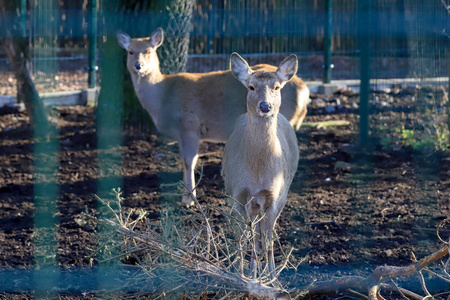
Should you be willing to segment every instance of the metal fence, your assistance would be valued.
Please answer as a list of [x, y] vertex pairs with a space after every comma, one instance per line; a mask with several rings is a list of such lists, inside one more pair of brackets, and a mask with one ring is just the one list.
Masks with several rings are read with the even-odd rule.
[[[360, 79], [360, 111], [361, 117], [360, 136], [363, 143], [367, 142], [369, 131], [379, 136], [387, 134], [376, 126], [377, 117], [370, 119], [370, 107], [375, 99], [371, 89], [379, 89], [397, 84], [428, 84], [426, 79], [437, 78], [438, 83], [448, 85], [450, 48], [450, 14], [443, 1], [418, 0], [340, 1], [278, 1], [276, 6], [273, 1], [205, 0], [196, 2], [193, 8], [186, 70], [192, 72], [204, 72], [228, 68], [229, 53], [236, 51], [248, 59], [250, 64], [263, 63], [278, 64], [282, 57], [290, 53], [298, 54], [300, 61], [299, 75], [306, 80], [333, 81], [343, 79]], [[146, 36], [165, 18], [158, 12], [130, 12], [123, 14], [87, 7], [71, 6], [67, 0], [61, 8], [53, 1], [43, 1], [33, 6], [28, 4], [27, 14], [22, 13], [31, 38], [30, 42], [34, 58], [34, 71], [38, 85], [51, 85], [57, 90], [61, 72], [80, 72], [86, 76], [76, 80], [78, 86], [87, 87], [87, 73], [95, 71], [96, 60], [101, 72], [113, 72], [122, 68], [119, 61], [102, 69], [102, 60], [117, 57], [117, 48], [111, 55], [100, 46], [108, 35], [105, 20], [111, 20], [113, 15], [121, 20], [122, 29], [134, 36]], [[56, 208], [52, 202], [58, 192], [56, 185], [37, 185], [35, 190], [36, 208], [42, 210], [43, 214], [36, 214], [36, 227], [50, 227], [56, 220]], [[21, 272], [17, 277], [33, 280], [44, 289], [55, 286], [60, 277], [71, 277], [55, 268], [48, 271], [50, 275], [41, 276], [48, 270], [37, 271], [24, 277]], [[10, 279], [0, 285], [2, 291], [17, 292], [17, 283], [24, 285], [12, 272], [5, 272]], [[58, 169], [55, 162], [36, 159], [35, 166], [38, 170], [47, 168], [47, 175]], [[58, 144], [53, 144], [50, 149], [41, 149], [38, 143], [33, 151], [39, 159], [39, 153], [58, 152]], [[116, 78], [108, 95], [115, 99], [120, 92], [120, 79]], [[101, 182], [98, 189], [104, 191], [121, 184], [119, 180], [114, 182]], [[110, 124], [109, 116], [100, 116], [99, 123], [105, 128], [115, 127], [119, 124]], [[90, 278], [96, 278], [100, 282], [109, 280], [107, 275], [89, 274]], [[98, 41], [99, 49], [91, 48], [89, 53], [88, 39]], [[1, 58], [1, 72], [8, 71], [7, 59]], [[35, 246], [44, 248], [53, 247], [51, 239]], [[433, 102], [426, 104], [442, 113], [442, 104], [437, 105]], [[106, 134], [99, 139], [99, 144], [106, 141], [110, 136]], [[90, 26], [92, 20], [97, 20], [95, 31]], [[22, 289], [26, 291], [33, 291], [33, 286]], [[116, 43], [109, 41], [111, 48]], [[84, 2], [73, 2], [82, 6]], [[421, 95], [427, 98], [428, 92]], [[99, 15], [93, 18], [95, 12]]]
[[[370, 88], [379, 88], [402, 84], [430, 83], [428, 79], [444, 85], [448, 82], [450, 46], [448, 33], [450, 29], [449, 14], [445, 1], [401, 0], [358, 1], [354, 0], [333, 1], [233, 1], [203, 0], [197, 2], [189, 10], [190, 32], [180, 31], [170, 19], [187, 18], [179, 12], [130, 10], [123, 13], [105, 10], [100, 1], [98, 7], [80, 1], [69, 4], [57, 5], [55, 1], [43, 1], [28, 5], [27, 14], [22, 13], [22, 17], [30, 34], [34, 65], [35, 80], [42, 91], [51, 91], [69, 87], [85, 88], [89, 79], [89, 86], [94, 86], [96, 73], [103, 57], [102, 47], [96, 48], [109, 34], [105, 21], [109, 14], [115, 14], [114, 20], [120, 20], [121, 29], [135, 36], [147, 36], [158, 26], [166, 27], [166, 42], [160, 50], [163, 72], [169, 73], [184, 70], [191, 72], [205, 72], [227, 69], [229, 53], [238, 52], [246, 58], [251, 65], [259, 63], [278, 64], [284, 56], [293, 52], [299, 56], [299, 76], [307, 81], [316, 80], [327, 82], [334, 80], [356, 79], [361, 84], [357, 88], [362, 91], [361, 114], [362, 135], [368, 136], [368, 111]], [[181, 34], [189, 38], [188, 58], [183, 58], [187, 50], [177, 49]], [[170, 56], [174, 52], [179, 54]]]
[[[359, 21], [367, 22], [370, 36], [370, 53], [373, 63], [370, 70], [370, 77], [378, 79], [447, 77], [448, 73], [449, 31], [448, 12], [442, 1], [420, 1], [416, 0], [394, 1], [370, 1], [368, 12], [362, 12], [357, 0], [335, 1], [281, 1], [281, 5], [268, 1], [251, 2], [206, 0], [195, 3], [192, 12], [187, 70], [191, 72], [204, 72], [228, 68], [228, 56], [233, 50], [247, 56], [252, 63], [266, 62], [277, 63], [281, 55], [296, 53], [300, 59], [299, 75], [308, 80], [322, 80], [326, 70], [331, 71], [331, 80], [360, 78], [360, 61], [361, 39], [358, 35]], [[29, 6], [24, 18], [31, 41], [35, 72], [38, 84], [54, 84], [58, 81], [57, 72], [67, 70], [84, 72], [88, 71], [88, 37], [93, 34], [99, 42], [105, 35], [104, 16], [106, 12], [100, 9], [98, 13], [96, 32], [89, 32], [89, 26], [93, 13], [80, 1], [60, 6], [54, 1], [41, 1]], [[122, 17], [124, 30], [135, 36], [147, 36], [155, 28], [165, 23], [165, 16], [159, 12], [128, 12]], [[2, 58], [3, 70], [7, 67], [7, 61]], [[326, 53], [330, 53], [331, 60], [325, 62]], [[97, 59], [102, 59], [101, 49], [97, 54]]]

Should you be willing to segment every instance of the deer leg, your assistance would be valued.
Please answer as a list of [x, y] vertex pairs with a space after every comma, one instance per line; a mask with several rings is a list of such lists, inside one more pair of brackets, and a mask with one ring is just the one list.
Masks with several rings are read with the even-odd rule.
[[183, 162], [183, 180], [189, 192], [183, 194], [182, 201], [185, 205], [189, 206], [194, 204], [193, 200], [190, 193], [194, 196], [196, 196], [195, 185], [195, 178], [194, 169], [196, 165], [198, 157], [199, 139], [198, 135], [194, 133], [185, 133], [181, 138], [179, 145], [182, 158]]
[[245, 204], [247, 200], [248, 192], [245, 188], [244, 190], [238, 193], [235, 193], [230, 201], [233, 203], [233, 207], [231, 211], [231, 216], [237, 221], [232, 224], [236, 240], [239, 246], [240, 256], [240, 267], [239, 265], [240, 274], [244, 275], [245, 255], [248, 246], [248, 242], [247, 226], [248, 216]]
[[274, 274], [275, 264], [274, 260], [273, 239], [273, 232], [275, 224], [277, 217], [277, 213], [272, 210], [268, 210], [265, 216], [261, 222], [261, 241], [263, 253], [266, 255], [267, 265], [270, 276], [272, 279], [276, 276]]
[[258, 260], [259, 262], [258, 256], [260, 252], [260, 248], [261, 244], [260, 245], [261, 235], [261, 223], [259, 211], [260, 211], [260, 206], [257, 198], [252, 197], [248, 196], [245, 208], [248, 220], [250, 220], [250, 232], [251, 230], [250, 240], [251, 246], [252, 244], [251, 250], [250, 269], [253, 274], [253, 278], [257, 279]]
[[251, 229], [252, 227], [250, 241], [252, 245], [251, 253], [250, 266], [250, 270], [253, 274], [253, 278], [255, 279], [257, 278], [258, 262], [259, 261], [258, 256], [260, 252], [260, 237], [261, 229], [260, 222], [257, 222], [257, 217], [256, 216], [251, 219], [251, 225], [250, 223]]
[[234, 224], [234, 231], [236, 235], [236, 240], [239, 245], [239, 250], [241, 251], [240, 256], [240, 274], [244, 275], [244, 264], [245, 254], [247, 247], [246, 230], [245, 225], [246, 223], [245, 210], [243, 205], [239, 203], [235, 203], [233, 206], [232, 215], [237, 220]]

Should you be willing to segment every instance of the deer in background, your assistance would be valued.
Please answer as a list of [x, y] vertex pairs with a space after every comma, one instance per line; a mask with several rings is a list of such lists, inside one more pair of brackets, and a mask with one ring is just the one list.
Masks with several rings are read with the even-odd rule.
[[[157, 28], [150, 37], [142, 38], [132, 38], [124, 32], [117, 32], [118, 44], [128, 52], [127, 61], [127, 67], [130, 72], [135, 91], [140, 102], [150, 115], [158, 131], [178, 141], [183, 163], [183, 179], [189, 192], [184, 194], [182, 200], [185, 205], [193, 205], [191, 194], [196, 196], [194, 170], [197, 160], [200, 141], [225, 142], [231, 133], [238, 117], [246, 111], [245, 99], [246, 89], [239, 85], [229, 70], [206, 73], [182, 73], [170, 75], [163, 75], [160, 70], [159, 62], [156, 51], [163, 41], [164, 34], [162, 28]], [[289, 120], [291, 125], [298, 129], [306, 114], [306, 107], [309, 100], [309, 90], [305, 83], [295, 75], [281, 94], [283, 101], [280, 111]], [[265, 69], [275, 71], [276, 67], [268, 65], [256, 65], [253, 70]]]
[[296, 55], [291, 55], [284, 59], [275, 71], [261, 69], [257, 71], [252, 70], [244, 59], [234, 52], [230, 59], [231, 70], [234, 75], [247, 89], [247, 113], [238, 118], [235, 127], [224, 148], [222, 166], [222, 173], [225, 183], [225, 192], [234, 199], [234, 211], [238, 213], [238, 218], [254, 222], [258, 220], [255, 226], [258, 239], [254, 244], [254, 251], [251, 261], [251, 267], [256, 277], [255, 258], [260, 249], [266, 255], [269, 273], [272, 277], [275, 266], [273, 248], [273, 233], [275, 224], [286, 202], [288, 191], [297, 169], [299, 157], [299, 153], [296, 135], [288, 120], [279, 112], [282, 101], [281, 90], [296, 75], [298, 62]]

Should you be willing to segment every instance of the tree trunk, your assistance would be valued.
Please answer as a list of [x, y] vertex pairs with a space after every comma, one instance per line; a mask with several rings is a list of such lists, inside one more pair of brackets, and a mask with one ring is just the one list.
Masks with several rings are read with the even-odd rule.
[[189, 45], [191, 20], [194, 2], [193, 0], [172, 0], [170, 1], [163, 1], [161, 9], [168, 17], [167, 24], [164, 28], [164, 42], [159, 50], [159, 54], [161, 66], [161, 70], [163, 74], [174, 74], [186, 71], [187, 58]]
[[46, 113], [42, 102], [37, 91], [33, 81], [31, 72], [32, 68], [32, 64], [27, 37], [23, 35], [23, 28], [20, 22], [19, 5], [19, 1], [15, 0], [0, 0], [0, 6], [1, 26], [5, 36], [1, 43], [4, 50], [16, 76], [18, 93], [25, 105], [26, 111], [30, 118], [30, 122], [35, 129], [40, 128], [46, 128], [48, 124]]

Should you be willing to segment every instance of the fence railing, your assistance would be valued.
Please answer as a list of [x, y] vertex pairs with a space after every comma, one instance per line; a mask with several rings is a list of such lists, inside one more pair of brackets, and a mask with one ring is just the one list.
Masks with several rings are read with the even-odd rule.
[[[231, 52], [238, 51], [252, 64], [265, 62], [277, 65], [285, 54], [296, 53], [300, 59], [299, 75], [305, 79], [318, 79], [328, 82], [337, 79], [360, 79], [360, 141], [364, 146], [368, 141], [370, 88], [374, 79], [386, 82], [394, 78], [398, 79], [415, 78], [419, 81], [431, 77], [445, 77], [448, 82], [450, 49], [450, 16], [440, 1], [425, 0], [421, 1], [336, 1], [326, 0], [323, 6], [313, 6], [307, 1], [298, 1], [297, 5], [274, 8], [239, 7], [235, 1], [236, 7], [220, 7], [216, 4], [207, 9], [194, 9], [191, 21], [190, 42], [187, 70], [192, 72], [209, 71], [228, 68], [228, 57]], [[104, 37], [111, 36], [104, 22], [113, 13], [96, 8], [96, 1], [89, 1], [90, 5], [84, 10], [80, 8], [63, 10], [52, 7], [43, 8], [35, 7], [20, 15], [31, 37], [30, 43], [34, 52], [35, 73], [41, 72], [43, 83], [50, 77], [52, 82], [56, 81], [54, 73], [61, 70], [82, 70], [89, 73], [89, 87], [95, 86], [96, 61], [100, 61], [100, 71], [111, 74], [124, 68], [121, 61], [115, 60], [122, 55], [121, 49], [105, 51], [100, 46]], [[94, 290], [98, 287], [86, 278], [94, 279], [101, 283], [116, 277], [111, 272], [90, 274], [77, 283], [76, 272], [63, 272], [55, 267], [49, 270], [44, 269], [30, 273], [9, 271], [0, 271], [0, 277], [8, 278], [0, 284], [0, 292], [33, 291], [36, 286], [47, 289], [63, 278], [67, 281], [74, 282], [75, 290]], [[54, 201], [58, 192], [57, 184], [47, 184], [35, 183], [34, 199], [36, 208], [35, 221], [36, 228], [51, 228], [56, 221], [56, 205]], [[130, 13], [116, 16], [123, 25], [122, 29], [134, 36], [145, 36], [158, 26], [163, 16], [156, 13]], [[36, 144], [34, 150], [36, 171], [41, 169], [41, 176], [52, 176], [58, 169], [57, 163], [47, 157], [49, 153], [55, 156], [59, 146], [56, 142], [47, 144], [45, 149]], [[98, 117], [98, 131], [105, 130], [99, 136], [99, 149], [112, 142], [120, 144], [119, 124], [109, 113]], [[122, 86], [119, 78], [110, 78], [112, 87], [105, 96], [118, 102]], [[52, 257], [51, 264], [56, 265], [55, 258], [45, 251], [55, 248], [55, 240], [48, 239], [36, 244], [37, 249], [41, 248], [45, 257]], [[122, 185], [119, 179], [99, 181], [99, 192], [105, 193], [114, 187]], [[0, 59], [1, 70], [7, 70], [6, 59]], [[100, 159], [102, 168], [107, 169], [107, 160]], [[107, 46], [112, 48], [117, 44], [109, 39]], [[102, 65], [101, 60], [115, 63]], [[17, 283], [25, 289], [17, 289]], [[76, 61], [74, 65], [64, 64]], [[46, 23], [51, 18], [54, 22]], [[87, 275], [80, 271], [80, 276]]]
[[[356, 79], [361, 77], [359, 63], [361, 45], [358, 34], [359, 18], [370, 22], [366, 28], [371, 28], [370, 51], [375, 63], [370, 71], [373, 78], [439, 77], [448, 75], [447, 60], [449, 51], [448, 34], [450, 30], [449, 15], [441, 1], [372, 1], [366, 13], [361, 12], [356, 1], [327, 1], [317, 5], [302, 1], [285, 7], [260, 8], [252, 7], [246, 8], [232, 2], [226, 7], [211, 6], [206, 9], [196, 4], [192, 13], [189, 50], [188, 71], [195, 72], [228, 68], [227, 56], [234, 51], [260, 58], [257, 62], [278, 53], [296, 53], [301, 57], [300, 74], [304, 79], [322, 79], [326, 82], [338, 79]], [[30, 34], [36, 72], [43, 71], [53, 73], [59, 70], [69, 57], [80, 56], [90, 58], [76, 68], [90, 70], [90, 79], [95, 74], [94, 54], [101, 55], [96, 43], [106, 35], [105, 16], [109, 12], [96, 8], [95, 1], [89, 1], [90, 5], [84, 9], [59, 9], [55, 7], [40, 6], [30, 7], [26, 14], [20, 14], [28, 25], [27, 30]], [[165, 17], [159, 12], [128, 13], [118, 17], [123, 25], [123, 30], [134, 36], [145, 36], [164, 23]]]

